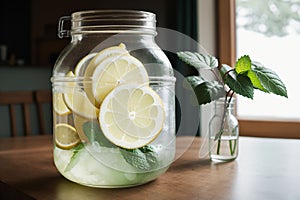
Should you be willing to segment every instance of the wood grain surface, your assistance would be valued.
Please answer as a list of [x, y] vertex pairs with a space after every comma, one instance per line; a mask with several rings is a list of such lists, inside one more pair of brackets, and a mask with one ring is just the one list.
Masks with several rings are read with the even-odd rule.
[[202, 138], [182, 137], [177, 137], [177, 154], [176, 159], [167, 172], [154, 181], [144, 185], [130, 188], [110, 189], [94, 188], [78, 185], [67, 180], [59, 174], [53, 164], [52, 146], [52, 135], [23, 137], [0, 139], [0, 199], [18, 199], [67, 200], [120, 199], [130, 199], [137, 200], [141, 199], [192, 200], [209, 199], [248, 200], [300, 199], [300, 140], [284, 139], [275, 139], [240, 137], [240, 153], [238, 159], [232, 162], [224, 163], [213, 163], [207, 158], [199, 158], [199, 152]]

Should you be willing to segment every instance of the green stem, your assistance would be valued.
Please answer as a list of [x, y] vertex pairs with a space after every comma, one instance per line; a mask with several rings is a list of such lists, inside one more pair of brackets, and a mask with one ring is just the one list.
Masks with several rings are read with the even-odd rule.
[[220, 153], [221, 140], [219, 138], [218, 140], [217, 153], [218, 156]]
[[232, 157], [235, 153], [236, 149], [237, 140], [235, 138], [233, 148], [232, 145], [232, 140], [229, 140], [230, 152]]
[[[222, 135], [224, 131], [223, 132], [224, 126], [226, 113], [232, 99], [234, 92], [231, 93], [232, 90], [230, 89], [226, 94], [225, 98], [224, 107], [224, 113], [223, 113], [221, 125], [219, 133], [215, 136], [215, 140], [218, 140], [217, 151], [217, 155], [221, 154], [220, 153], [221, 139], [221, 137]], [[231, 145], [232, 147], [231, 140], [230, 142], [230, 150], [232, 153]], [[230, 96], [228, 101], [227, 103], [227, 99], [230, 94]]]
[[223, 76], [222, 78], [224, 81], [225, 83], [226, 76], [231, 72], [236, 70], [233, 68], [232, 69], [227, 71]]
[[232, 155], [235, 153], [236, 149], [237, 140], [234, 140], [234, 146]]
[[227, 101], [228, 95], [230, 94], [231, 90], [231, 89], [226, 93], [224, 105], [224, 110], [222, 118], [222, 120], [219, 132], [216, 135], [214, 139], [215, 140], [219, 139], [221, 136], [223, 132], [225, 119], [227, 108], [228, 108], [232, 98], [233, 94], [233, 92], [230, 96], [230, 98], [228, 102]]
[[233, 141], [229, 140], [229, 144], [230, 152], [231, 156], [233, 156], [234, 151], [233, 153], [234, 150], [232, 148], [232, 142]]

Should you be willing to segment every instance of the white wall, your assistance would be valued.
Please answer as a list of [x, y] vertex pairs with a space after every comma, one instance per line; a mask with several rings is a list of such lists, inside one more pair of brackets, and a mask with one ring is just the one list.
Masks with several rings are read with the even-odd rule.
[[216, 33], [215, 26], [216, 28], [215, 20], [216, 22], [215, 15], [215, 0], [198, 0], [198, 9], [199, 27], [198, 25], [199, 40], [201, 44], [209, 54], [215, 55], [216, 53], [216, 47], [215, 49], [216, 43]]
[[[215, 0], [198, 0], [198, 12], [199, 24], [198, 28], [199, 38], [200, 43], [207, 53], [208, 53], [215, 56], [216, 54], [216, 25], [215, 20], [216, 22], [215, 15]], [[201, 126], [200, 133], [202, 136], [208, 134], [208, 127], [209, 121], [212, 115], [212, 104], [208, 104], [208, 105], [201, 106]]]

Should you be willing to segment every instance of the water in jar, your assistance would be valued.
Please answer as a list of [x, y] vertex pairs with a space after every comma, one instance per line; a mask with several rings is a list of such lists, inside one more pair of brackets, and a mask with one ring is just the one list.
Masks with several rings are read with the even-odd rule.
[[175, 152], [174, 81], [173, 78], [148, 76], [147, 71], [138, 59], [128, 54], [119, 54], [123, 47], [121, 43], [120, 45], [101, 52], [87, 55], [78, 63], [74, 70], [70, 70], [60, 77], [54, 77], [53, 85], [54, 135], [54, 161], [59, 172], [69, 180], [85, 185], [97, 187], [125, 187], [142, 184], [153, 180], [166, 171], [174, 158]]

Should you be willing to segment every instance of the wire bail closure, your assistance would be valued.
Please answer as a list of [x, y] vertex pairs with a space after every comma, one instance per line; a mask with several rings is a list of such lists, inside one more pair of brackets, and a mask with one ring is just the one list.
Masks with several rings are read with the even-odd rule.
[[71, 16], [64, 16], [59, 19], [58, 32], [58, 36], [59, 38], [70, 37], [70, 30], [68, 29], [64, 29], [64, 27], [66, 23], [66, 22], [70, 21], [71, 23]]

